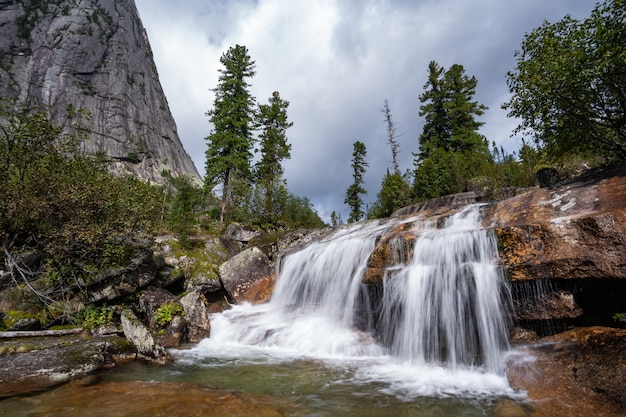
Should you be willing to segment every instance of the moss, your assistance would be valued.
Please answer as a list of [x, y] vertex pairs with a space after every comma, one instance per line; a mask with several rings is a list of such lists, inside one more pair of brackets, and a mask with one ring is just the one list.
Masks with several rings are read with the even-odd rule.
[[205, 241], [194, 242], [190, 247], [184, 247], [177, 241], [170, 242], [172, 250], [172, 255], [179, 259], [183, 258], [178, 268], [186, 278], [192, 280], [200, 276], [210, 279], [218, 280], [218, 268], [227, 258], [227, 249], [221, 245], [217, 245], [211, 246], [211, 250], [207, 250], [205, 246]]
[[28, 319], [33, 319], [41, 321], [39, 317], [33, 314], [23, 311], [12, 310], [14, 311], [9, 311], [4, 313], [4, 317], [2, 327], [4, 330], [8, 330], [16, 324], [21, 320]]

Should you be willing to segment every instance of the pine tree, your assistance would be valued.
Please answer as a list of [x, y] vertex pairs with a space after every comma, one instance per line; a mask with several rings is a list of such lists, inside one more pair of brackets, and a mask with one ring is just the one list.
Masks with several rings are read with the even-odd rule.
[[282, 176], [284, 172], [281, 162], [285, 159], [290, 158], [291, 145], [287, 142], [286, 130], [294, 124], [287, 120], [287, 110], [289, 102], [281, 99], [278, 92], [274, 92], [270, 98], [268, 104], [260, 105], [257, 115], [257, 121], [262, 130], [259, 136], [261, 157], [256, 166], [257, 185], [264, 189], [264, 208], [265, 216], [270, 220], [276, 220], [278, 214], [276, 210], [279, 203], [277, 199], [281, 188], [285, 188]]
[[247, 184], [251, 179], [251, 164], [253, 143], [254, 98], [249, 91], [250, 84], [246, 81], [255, 75], [255, 62], [251, 60], [246, 46], [236, 45], [223, 54], [220, 60], [224, 68], [219, 70], [220, 74], [218, 86], [213, 90], [215, 94], [214, 107], [207, 112], [214, 129], [207, 138], [205, 187], [210, 191], [218, 184], [222, 183], [222, 195], [220, 221], [224, 221], [228, 208], [232, 204], [231, 193], [231, 184], [237, 180]]
[[446, 151], [460, 152], [477, 147], [489, 146], [477, 134], [478, 129], [484, 124], [475, 118], [483, 114], [487, 107], [472, 100], [476, 90], [477, 82], [476, 78], [466, 75], [462, 65], [454, 64], [447, 71], [433, 60], [429, 63], [429, 73], [428, 80], [424, 87], [425, 91], [419, 96], [421, 104], [419, 115], [425, 117], [424, 129], [419, 139], [420, 149], [416, 162], [428, 158], [435, 149], [442, 149]]
[[455, 64], [447, 71], [432, 60], [429, 65], [428, 81], [424, 86], [425, 91], [420, 96], [421, 105], [419, 115], [425, 117], [424, 129], [419, 139], [420, 151], [415, 155], [414, 190], [414, 197], [417, 201], [447, 194], [465, 191], [468, 180], [478, 177], [488, 175], [493, 163], [486, 138], [477, 131], [483, 123], [476, 120], [488, 108], [473, 100], [477, 84], [476, 78], [466, 75], [463, 66]]
[[353, 171], [353, 178], [354, 182], [348, 187], [344, 201], [351, 209], [348, 221], [350, 223], [363, 219], [365, 213], [362, 208], [363, 202], [361, 196], [368, 193], [363, 186], [364, 183], [363, 176], [369, 164], [365, 160], [367, 153], [365, 145], [361, 141], [356, 141], [353, 145], [354, 150], [353, 153], [352, 165]]
[[425, 121], [422, 133], [419, 138], [420, 149], [416, 155], [417, 161], [427, 159], [435, 148], [445, 148], [447, 140], [450, 136], [450, 130], [447, 112], [445, 106], [447, 101], [445, 87], [443, 84], [443, 76], [445, 69], [439, 66], [434, 60], [429, 63], [429, 72], [428, 79], [423, 88], [425, 90], [419, 97], [420, 102], [423, 103], [420, 109], [419, 116], [425, 117]]

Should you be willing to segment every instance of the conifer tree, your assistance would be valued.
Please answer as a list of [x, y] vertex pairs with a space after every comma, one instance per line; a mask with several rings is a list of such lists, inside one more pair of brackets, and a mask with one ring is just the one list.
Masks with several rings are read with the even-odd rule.
[[265, 216], [275, 220], [278, 214], [277, 212], [278, 198], [281, 188], [285, 188], [282, 176], [284, 172], [281, 162], [290, 157], [291, 145], [287, 141], [286, 130], [294, 124], [288, 121], [287, 112], [289, 102], [281, 99], [279, 93], [275, 91], [270, 98], [268, 104], [260, 104], [257, 115], [257, 121], [262, 130], [259, 136], [261, 157], [256, 166], [257, 185], [264, 189], [264, 208]]
[[251, 182], [251, 164], [253, 143], [254, 119], [254, 106], [255, 100], [249, 90], [250, 85], [247, 80], [255, 75], [255, 62], [251, 60], [246, 46], [236, 45], [223, 54], [220, 61], [225, 68], [219, 70], [220, 74], [218, 86], [214, 89], [215, 97], [213, 108], [207, 112], [214, 129], [207, 138], [205, 187], [209, 192], [218, 184], [222, 183], [222, 195], [220, 220], [223, 221], [232, 200], [231, 195], [231, 184], [235, 182], [244, 183]]
[[353, 183], [348, 187], [344, 201], [350, 208], [350, 214], [348, 220], [349, 223], [363, 219], [365, 213], [362, 208], [363, 204], [362, 195], [367, 194], [367, 192], [363, 186], [364, 183], [363, 176], [369, 164], [365, 160], [367, 153], [365, 145], [359, 141], [353, 143], [353, 157], [352, 161], [353, 175]]
[[482, 115], [487, 108], [473, 99], [477, 84], [476, 78], [467, 75], [462, 65], [454, 64], [447, 71], [432, 60], [429, 65], [429, 73], [428, 80], [424, 86], [424, 91], [419, 98], [422, 103], [419, 115], [425, 117], [424, 129], [419, 139], [420, 151], [416, 154], [413, 190], [415, 201], [458, 192], [465, 191], [468, 180], [477, 177], [488, 175], [493, 163], [486, 138], [477, 131], [482, 124], [475, 117]]

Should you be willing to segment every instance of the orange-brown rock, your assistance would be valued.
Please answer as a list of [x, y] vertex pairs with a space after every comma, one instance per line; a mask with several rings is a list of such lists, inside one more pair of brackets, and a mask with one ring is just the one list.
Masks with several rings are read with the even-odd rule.
[[492, 204], [485, 211], [485, 225], [494, 229], [498, 236], [502, 261], [512, 280], [553, 279], [626, 278], [626, 164], [616, 167], [596, 170], [564, 184], [550, 188], [538, 189]]
[[590, 327], [565, 332], [558, 335], [543, 339], [537, 344], [521, 349], [509, 359], [506, 371], [510, 383], [513, 388], [526, 391], [530, 401], [531, 417], [616, 417], [626, 415], [626, 391], [623, 386], [626, 379], [626, 330], [601, 327]]

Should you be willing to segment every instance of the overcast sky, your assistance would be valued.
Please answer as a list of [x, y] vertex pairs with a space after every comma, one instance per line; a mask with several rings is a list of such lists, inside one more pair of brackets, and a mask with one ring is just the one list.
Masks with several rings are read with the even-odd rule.
[[369, 166], [365, 178], [368, 193], [363, 200], [374, 202], [383, 176], [392, 163], [381, 110], [385, 99], [389, 100], [393, 118], [399, 131], [400, 163], [402, 171], [413, 167], [412, 152], [416, 152], [423, 122], [418, 113], [429, 61], [434, 60], [447, 69], [454, 63], [463, 65], [467, 74], [478, 79], [476, 99], [490, 108], [480, 120], [486, 123], [481, 130], [490, 142], [495, 141], [509, 152], [519, 149], [519, 138], [510, 138], [517, 121], [506, 117], [501, 105], [509, 99], [505, 74], [515, 66], [514, 52], [519, 49], [524, 35], [546, 21], [555, 22], [567, 14], [579, 19], [589, 16], [596, 0], [192, 0], [135, 0], [147, 31], [162, 84], [184, 146], [203, 176], [204, 172], [206, 137], [212, 130], [205, 112], [212, 107], [214, 97], [210, 90], [216, 86], [221, 55], [235, 44], [245, 45], [256, 64], [257, 75], [251, 80], [251, 91], [260, 103], [266, 103], [274, 90], [291, 103], [287, 114], [294, 125], [287, 131], [293, 157], [284, 163], [288, 188], [296, 195], [309, 197], [320, 215], [327, 220], [333, 209], [347, 219], [348, 207], [343, 203], [346, 189], [352, 182], [351, 161], [354, 142], [358, 140], [366, 144]]

